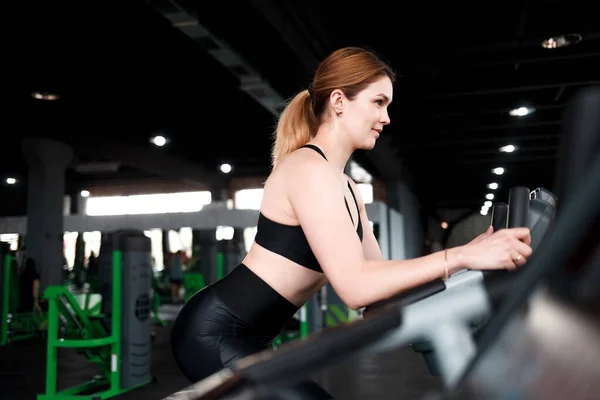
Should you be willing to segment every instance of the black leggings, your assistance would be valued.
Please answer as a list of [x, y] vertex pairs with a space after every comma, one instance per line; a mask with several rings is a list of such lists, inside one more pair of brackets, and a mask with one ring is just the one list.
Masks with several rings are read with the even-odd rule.
[[[271, 348], [271, 341], [280, 332], [281, 328], [297, 312], [297, 307], [286, 300], [242, 264], [231, 273], [218, 282], [200, 291], [190, 298], [180, 312], [174, 324], [171, 334], [171, 343], [174, 356], [183, 374], [193, 383], [197, 382], [231, 365], [235, 361], [258, 352]], [[307, 399], [333, 399], [331, 395], [314, 382], [305, 381], [281, 392], [281, 398]]]

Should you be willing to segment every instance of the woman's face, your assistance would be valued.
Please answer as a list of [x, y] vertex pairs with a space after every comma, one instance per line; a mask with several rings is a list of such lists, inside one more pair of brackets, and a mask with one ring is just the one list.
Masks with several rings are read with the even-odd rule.
[[347, 133], [355, 148], [369, 150], [374, 147], [384, 127], [390, 123], [390, 118], [388, 114], [388, 107], [392, 100], [393, 92], [393, 86], [389, 78], [386, 76], [372, 83], [362, 91], [352, 100], [345, 99], [345, 103], [342, 110], [339, 121], [343, 131]]

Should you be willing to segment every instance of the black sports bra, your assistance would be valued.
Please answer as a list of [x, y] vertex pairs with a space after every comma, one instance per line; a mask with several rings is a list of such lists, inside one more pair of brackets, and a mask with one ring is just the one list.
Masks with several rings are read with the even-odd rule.
[[[278, 223], [267, 218], [261, 213], [259, 213], [255, 242], [261, 246], [271, 251], [312, 270], [323, 272], [316, 258], [313, 253], [300, 225], [295, 226]], [[359, 211], [357, 234], [362, 242], [363, 237], [363, 230]], [[308, 144], [301, 147], [310, 148], [314, 150], [327, 160], [323, 152], [318, 147]], [[353, 197], [358, 212], [359, 207], [350, 183], [348, 181], [348, 187]], [[345, 204], [351, 219], [353, 221], [348, 204], [344, 196]]]

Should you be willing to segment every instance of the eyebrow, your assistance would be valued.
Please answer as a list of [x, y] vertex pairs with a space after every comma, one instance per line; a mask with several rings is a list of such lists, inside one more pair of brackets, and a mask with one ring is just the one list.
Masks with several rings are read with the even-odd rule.
[[375, 96], [382, 96], [386, 102], [390, 103], [390, 100], [388, 96], [382, 93], [380, 93]]

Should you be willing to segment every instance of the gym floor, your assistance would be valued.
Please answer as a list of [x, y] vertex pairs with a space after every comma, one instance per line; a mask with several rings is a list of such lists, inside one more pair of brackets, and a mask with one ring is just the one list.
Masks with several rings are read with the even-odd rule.
[[[430, 376], [421, 355], [406, 347], [393, 353], [370, 358], [356, 358], [324, 371], [312, 377], [338, 399], [352, 400], [357, 399], [423, 399], [427, 393], [438, 391], [441, 387], [440, 379]], [[35, 400], [38, 393], [43, 393], [45, 386], [45, 371], [46, 353], [45, 342], [40, 339], [13, 343], [0, 348], [0, 399], [5, 400]], [[152, 366], [157, 382], [113, 398], [117, 400], [128, 400], [133, 399], [158, 400], [189, 385], [188, 381], [180, 374], [171, 353], [169, 341], [169, 335], [171, 327], [170, 323], [164, 327], [156, 326], [152, 354]], [[58, 379], [57, 388], [61, 389], [79, 384], [88, 380], [98, 371], [95, 367], [71, 349], [59, 349]]]

